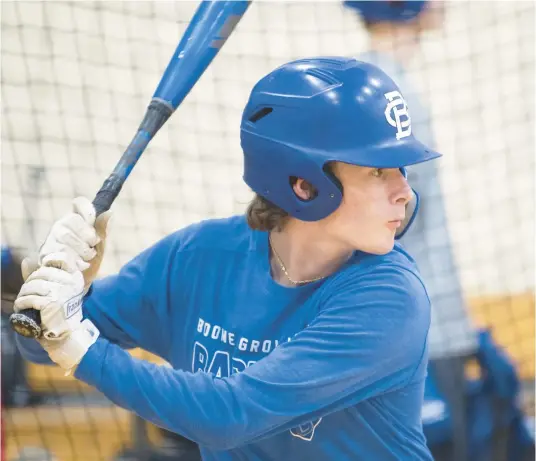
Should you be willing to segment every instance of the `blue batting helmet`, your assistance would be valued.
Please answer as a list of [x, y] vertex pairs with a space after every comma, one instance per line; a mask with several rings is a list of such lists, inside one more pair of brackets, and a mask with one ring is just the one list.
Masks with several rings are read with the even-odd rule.
[[[324, 218], [337, 209], [342, 199], [342, 190], [339, 181], [324, 167], [334, 161], [375, 168], [402, 168], [441, 156], [415, 139], [411, 131], [411, 121], [406, 103], [397, 85], [378, 67], [352, 58], [332, 57], [320, 57], [294, 61], [281, 66], [260, 80], [253, 89], [242, 116], [241, 133], [241, 144], [244, 154], [244, 179], [251, 189], [291, 215], [305, 221], [316, 221]], [[303, 178], [317, 188], [317, 195], [309, 201], [302, 201], [293, 191], [291, 181], [293, 177]]]
[[358, 11], [366, 22], [371, 23], [386, 21], [404, 22], [412, 20], [420, 14], [428, 1], [413, 1], [399, 0], [395, 1], [383, 0], [378, 1], [343, 1], [343, 5]]

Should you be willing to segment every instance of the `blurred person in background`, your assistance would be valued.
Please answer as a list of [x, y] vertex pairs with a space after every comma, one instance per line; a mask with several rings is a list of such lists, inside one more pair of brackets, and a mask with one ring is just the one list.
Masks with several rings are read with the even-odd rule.
[[[470, 317], [464, 297], [448, 226], [444, 197], [438, 172], [440, 165], [436, 162], [428, 162], [408, 167], [408, 182], [420, 197], [420, 209], [410, 230], [401, 239], [401, 243], [415, 259], [426, 285], [431, 299], [432, 317], [428, 340], [430, 357], [429, 376], [425, 390], [425, 400], [432, 404], [430, 408], [423, 407], [423, 424], [436, 461], [497, 460], [534, 460], [534, 431], [529, 428], [520, 406], [520, 383], [515, 365], [509, 356], [494, 341], [490, 331], [477, 329]], [[408, 70], [420, 51], [423, 34], [440, 30], [444, 23], [445, 5], [440, 1], [343, 1], [344, 6], [358, 15], [369, 35], [370, 49], [356, 58], [376, 65], [392, 76], [404, 93], [411, 116], [412, 132], [428, 146], [436, 148], [430, 114], [409, 81]], [[438, 421], [442, 418], [449, 422], [451, 439], [446, 443], [438, 443], [434, 446]], [[465, 372], [468, 360], [472, 360], [479, 365], [480, 377], [476, 379], [467, 377]], [[437, 407], [439, 393], [447, 404], [447, 408]]]
[[22, 407], [32, 405], [40, 401], [40, 397], [30, 390], [27, 379], [26, 363], [18, 349], [15, 342], [15, 332], [10, 328], [9, 317], [13, 311], [13, 303], [24, 282], [21, 271], [21, 256], [12, 248], [3, 245], [1, 252], [1, 322], [2, 336], [1, 359], [2, 366], [1, 368], [2, 408]]
[[[448, 223], [437, 163], [428, 162], [408, 168], [408, 181], [420, 196], [420, 209], [410, 231], [402, 237], [401, 243], [415, 259], [425, 282], [432, 302], [432, 319], [429, 337], [431, 369], [445, 398], [449, 404], [453, 428], [456, 428], [456, 443], [451, 447], [453, 451], [447, 458], [458, 461], [467, 460], [467, 430], [464, 412], [466, 407], [464, 392], [465, 362], [478, 350], [478, 333], [470, 318], [465, 301], [449, 232]], [[368, 33], [370, 41], [370, 50], [355, 57], [361, 60], [375, 64], [391, 75], [404, 92], [412, 117], [412, 127], [415, 135], [427, 145], [435, 147], [431, 117], [409, 81], [407, 75], [410, 63], [419, 51], [423, 34], [442, 27], [445, 12], [443, 2], [415, 1], [343, 1], [344, 6], [357, 13]]]

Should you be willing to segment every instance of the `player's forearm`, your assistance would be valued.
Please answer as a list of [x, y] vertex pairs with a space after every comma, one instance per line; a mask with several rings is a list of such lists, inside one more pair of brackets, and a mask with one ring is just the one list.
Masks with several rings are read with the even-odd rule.
[[[260, 382], [254, 378], [244, 380], [238, 379], [238, 375], [228, 378], [218, 378], [203, 372], [192, 373], [175, 370], [133, 358], [128, 353], [105, 340], [99, 340], [88, 351], [75, 372], [75, 377], [95, 387], [116, 404], [161, 427], [184, 436], [198, 444], [217, 451], [228, 450], [249, 444], [319, 418], [339, 408], [342, 395], [320, 395], [313, 382], [303, 383], [291, 398], [280, 399], [273, 391], [271, 382]], [[325, 405], [325, 400], [332, 400], [332, 405]]]
[[241, 414], [233, 396], [225, 381], [204, 373], [187, 373], [133, 358], [125, 351], [105, 340], [100, 339], [89, 350], [75, 372], [75, 377], [95, 387], [116, 404], [137, 414], [144, 419], [171, 431], [182, 435], [199, 444], [212, 449], [223, 450], [242, 444], [248, 423]]
[[[194, 374], [156, 365], [132, 358], [128, 353], [104, 340], [99, 340], [86, 354], [75, 373], [76, 377], [95, 387], [116, 404], [135, 413], [156, 425], [182, 435], [199, 444], [218, 451], [227, 450], [246, 445], [317, 419], [409, 380], [415, 371], [414, 365], [395, 372], [395, 376], [381, 381], [366, 379], [357, 372], [349, 370], [335, 374], [329, 371], [324, 373], [316, 366], [300, 368], [299, 359], [296, 359], [298, 370], [293, 369], [286, 363], [277, 371], [274, 362], [278, 362], [278, 357], [265, 367], [257, 364], [259, 373], [253, 374], [245, 372], [226, 378], [218, 378], [210, 374], [199, 372]], [[392, 362], [388, 368], [397, 368]]]

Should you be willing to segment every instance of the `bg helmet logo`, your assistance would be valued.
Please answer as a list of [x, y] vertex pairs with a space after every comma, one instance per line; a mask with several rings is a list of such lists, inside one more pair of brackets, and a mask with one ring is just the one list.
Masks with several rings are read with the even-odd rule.
[[410, 135], [411, 135], [411, 121], [406, 102], [402, 96], [398, 91], [391, 91], [384, 95], [389, 102], [384, 112], [387, 122], [392, 126], [396, 128], [396, 139], [399, 140]]

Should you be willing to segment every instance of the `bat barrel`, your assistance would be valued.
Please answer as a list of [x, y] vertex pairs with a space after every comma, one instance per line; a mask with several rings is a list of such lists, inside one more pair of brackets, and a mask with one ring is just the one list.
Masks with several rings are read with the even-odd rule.
[[202, 1], [174, 53], [152, 98], [157, 98], [168, 102], [173, 108], [177, 108], [206, 69], [231, 34], [250, 5], [252, 1], [220, 0], [213, 1]]

